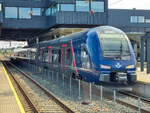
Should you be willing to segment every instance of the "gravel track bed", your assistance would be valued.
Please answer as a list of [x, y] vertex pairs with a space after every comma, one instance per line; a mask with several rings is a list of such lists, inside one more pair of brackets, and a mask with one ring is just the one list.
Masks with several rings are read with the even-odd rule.
[[[128, 97], [122, 94], [118, 94], [119, 99], [118, 97], [118, 99], [125, 102], [128, 102], [133, 105], [137, 105], [138, 101], [138, 100], [131, 97]], [[140, 105], [141, 107], [142, 108], [148, 111], [150, 111], [150, 104], [146, 103], [141, 101], [140, 103], [142, 104]]]
[[23, 87], [24, 87], [25, 90], [30, 98], [31, 99], [32, 99], [33, 104], [36, 105], [40, 113], [65, 113], [65, 111], [58, 105], [49, 97], [40, 89], [34, 84], [21, 74], [16, 71], [15, 69], [11, 68], [12, 71], [13, 69], [13, 74], [17, 79], [21, 85]]
[[33, 109], [32, 108], [29, 104], [25, 98], [17, 85], [12, 77], [10, 76], [11, 81], [19, 98], [23, 106], [26, 113], [34, 113]]
[[[29, 75], [43, 86], [55, 94], [55, 96], [65, 103], [69, 105], [77, 110], [82, 113], [95, 113], [100, 112], [100, 93], [94, 93], [96, 92], [100, 92], [97, 87], [97, 91], [93, 90], [92, 97], [92, 101], [90, 101], [89, 96], [89, 89], [88, 86], [90, 85], [84, 82], [81, 82], [81, 97], [79, 100], [78, 81], [79, 80], [76, 80], [72, 79], [72, 84], [71, 95], [69, 89], [70, 87], [69, 82], [70, 84], [69, 78], [65, 77], [64, 82], [64, 88], [63, 86], [62, 79], [63, 81], [62, 76], [59, 75], [58, 79], [57, 81], [56, 73], [54, 73], [54, 76], [51, 75], [50, 72], [44, 75], [41, 73], [28, 72], [31, 71], [26, 69], [26, 68], [19, 67], [25, 72], [29, 74]], [[114, 108], [113, 100], [110, 100], [106, 98], [103, 98], [102, 104], [103, 102], [103, 109], [102, 107], [103, 113], [109, 113], [113, 112]], [[116, 109], [117, 113], [137, 113], [137, 111], [132, 109], [128, 107], [126, 107], [117, 103], [116, 105]], [[138, 101], [137, 100], [133, 100], [135, 104], [138, 105]], [[82, 102], [86, 102], [90, 104], [87, 105], [83, 105]], [[104, 92], [103, 91], [103, 95], [109, 95]], [[119, 98], [123, 98], [126, 100], [128, 100], [124, 97], [119, 96], [121, 97]], [[92, 88], [96, 86], [94, 85], [92, 85]], [[131, 103], [131, 99], [129, 99], [129, 102]], [[113, 95], [111, 94], [110, 94], [111, 96]]]

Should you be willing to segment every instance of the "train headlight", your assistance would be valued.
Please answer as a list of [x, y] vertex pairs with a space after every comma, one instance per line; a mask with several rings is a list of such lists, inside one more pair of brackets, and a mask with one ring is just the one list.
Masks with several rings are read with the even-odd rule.
[[99, 66], [104, 69], [111, 69], [111, 66], [103, 65]]
[[136, 67], [133, 65], [129, 65], [125, 67], [127, 68], [125, 69], [132, 69]]

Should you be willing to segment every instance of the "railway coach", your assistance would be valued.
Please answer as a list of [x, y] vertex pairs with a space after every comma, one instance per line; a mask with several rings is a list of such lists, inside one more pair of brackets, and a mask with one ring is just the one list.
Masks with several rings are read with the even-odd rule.
[[63, 74], [66, 76], [70, 76], [70, 74], [73, 78], [77, 78], [83, 80], [87, 82], [91, 82], [97, 84], [105, 83], [112, 84], [122, 84], [127, 85], [136, 83], [136, 63], [134, 53], [130, 42], [128, 38], [124, 32], [116, 28], [108, 26], [100, 26], [102, 27], [98, 27], [90, 29], [89, 30], [76, 33], [46, 42], [42, 42], [37, 45], [36, 44], [37, 50], [36, 59], [37, 65], [59, 73], [60, 74], [58, 75]]
[[123, 85], [125, 86], [132, 85], [136, 83], [136, 63], [133, 49], [132, 48], [131, 44], [128, 38], [124, 32], [116, 28], [108, 26], [102, 26], [94, 28], [93, 28], [86, 31], [79, 32], [52, 40], [43, 42], [36, 44], [32, 48], [36, 49], [32, 58], [28, 60], [38, 66], [38, 68], [40, 72], [42, 67], [43, 71], [45, 69], [59, 75], [64, 74], [64, 76], [72, 76], [72, 78], [77, 78], [87, 82], [91, 82], [97, 84], [119, 85], [119, 86]]

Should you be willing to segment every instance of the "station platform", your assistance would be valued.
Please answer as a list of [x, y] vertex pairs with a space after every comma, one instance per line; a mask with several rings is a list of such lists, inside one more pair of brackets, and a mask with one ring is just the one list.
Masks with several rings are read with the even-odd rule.
[[0, 63], [0, 113], [25, 113], [21, 103], [13, 86], [7, 73], [1, 62]]
[[150, 74], [147, 74], [146, 71], [146, 67], [143, 72], [141, 72], [139, 67], [137, 67], [137, 80], [138, 82], [142, 82], [148, 84], [150, 84]]

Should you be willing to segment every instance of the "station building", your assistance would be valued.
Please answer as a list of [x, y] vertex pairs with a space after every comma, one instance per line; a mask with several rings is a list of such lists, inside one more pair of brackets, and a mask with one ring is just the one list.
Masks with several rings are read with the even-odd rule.
[[129, 37], [135, 39], [134, 37], [138, 37], [142, 36], [145, 32], [150, 31], [150, 13], [149, 15], [150, 10], [140, 10], [132, 9], [128, 10], [124, 9], [108, 9], [108, 0], [12, 0], [0, 0], [0, 39], [3, 40], [26, 40], [31, 39], [44, 31], [53, 29], [54, 33], [59, 32], [64, 32], [64, 30], [60, 29], [54, 30], [57, 28], [80, 28], [80, 29], [74, 29], [75, 32], [80, 31], [82, 27], [83, 28], [88, 28], [103, 25], [108, 25], [116, 27], [121, 29], [125, 32], [126, 32]]
[[139, 57], [140, 55], [140, 46], [141, 36], [144, 36], [145, 34], [145, 33], [150, 31], [150, 10], [145, 10], [129, 9], [109, 9], [108, 18], [108, 25], [110, 25], [121, 29], [127, 34], [131, 41], [134, 49], [135, 51], [135, 55]]
[[56, 0], [6, 0], [0, 0], [0, 11], [1, 35], [1, 39], [6, 40], [22, 40], [29, 39], [38, 33], [43, 31], [44, 30], [52, 28], [67, 27], [79, 27], [77, 28], [84, 27], [92, 27], [102, 25], [107, 25], [108, 23], [108, 0]]

